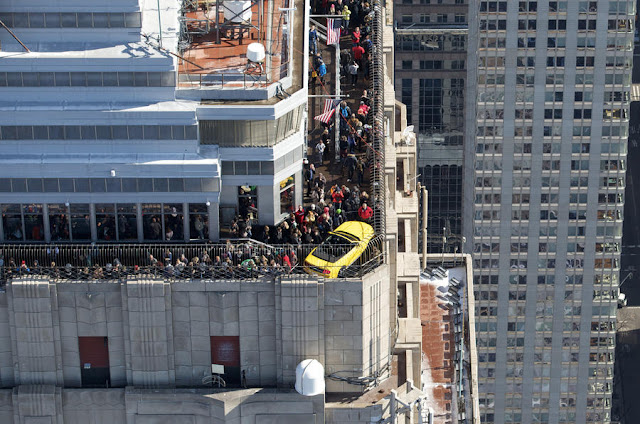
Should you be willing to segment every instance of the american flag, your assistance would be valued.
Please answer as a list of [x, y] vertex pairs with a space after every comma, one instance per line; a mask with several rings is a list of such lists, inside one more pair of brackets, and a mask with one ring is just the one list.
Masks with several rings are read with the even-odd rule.
[[327, 19], [327, 45], [338, 44], [340, 39], [341, 27], [341, 19]]
[[315, 120], [322, 122], [328, 125], [333, 116], [335, 112], [335, 100], [331, 99], [325, 99], [324, 108], [323, 113], [314, 117], [314, 121]]

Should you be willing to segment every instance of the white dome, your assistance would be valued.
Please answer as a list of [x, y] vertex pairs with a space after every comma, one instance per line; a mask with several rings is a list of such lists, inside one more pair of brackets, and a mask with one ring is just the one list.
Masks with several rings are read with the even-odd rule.
[[250, 22], [252, 16], [251, 5], [251, 1], [241, 0], [225, 0], [222, 2], [224, 10], [224, 19], [236, 23], [241, 23], [245, 21]]
[[296, 369], [296, 379], [295, 388], [297, 392], [305, 396], [313, 396], [324, 393], [325, 389], [324, 368], [316, 359], [308, 359], [299, 363]]
[[258, 43], [252, 43], [247, 46], [247, 59], [252, 62], [263, 62], [265, 58], [265, 48], [262, 44]]

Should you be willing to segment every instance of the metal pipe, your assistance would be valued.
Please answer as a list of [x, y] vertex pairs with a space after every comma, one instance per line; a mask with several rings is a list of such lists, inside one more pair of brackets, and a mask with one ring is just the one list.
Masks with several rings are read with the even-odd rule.
[[276, 52], [273, 52], [273, 46], [274, 42], [272, 33], [273, 29], [274, 0], [268, 0], [267, 19], [267, 30], [265, 38], [266, 53], [265, 66], [265, 82], [268, 83], [271, 70], [272, 66], [272, 55]]
[[26, 51], [30, 53], [31, 52], [19, 39], [2, 21], [1, 19], [0, 21], [0, 25], [6, 29], [12, 36]]
[[160, 0], [157, 0], [158, 15], [159, 31], [159, 45], [162, 49], [162, 32], [161, 17], [160, 4]]
[[422, 195], [422, 250], [423, 248], [422, 257], [422, 265], [421, 269], [425, 269], [427, 265], [427, 234], [428, 202], [427, 204], [428, 197], [428, 193], [425, 187], [421, 187]]

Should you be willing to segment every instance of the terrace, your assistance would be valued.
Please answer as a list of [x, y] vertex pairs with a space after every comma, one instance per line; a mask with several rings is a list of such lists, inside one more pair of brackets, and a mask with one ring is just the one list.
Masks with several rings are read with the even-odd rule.
[[[238, 99], [265, 100], [277, 93], [293, 86], [302, 87], [303, 37], [294, 35], [304, 33], [304, 2], [287, 0], [228, 0], [220, 1], [184, 0], [179, 14], [180, 30], [179, 46], [178, 88], [185, 90], [193, 89], [217, 91], [201, 95], [209, 99], [234, 99], [230, 93], [221, 94], [218, 90], [233, 91]], [[258, 55], [254, 56], [249, 52], [257, 48]]]

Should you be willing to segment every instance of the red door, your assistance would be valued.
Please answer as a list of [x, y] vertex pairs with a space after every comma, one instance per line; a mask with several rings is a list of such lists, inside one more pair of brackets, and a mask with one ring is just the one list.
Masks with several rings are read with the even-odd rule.
[[222, 377], [228, 385], [240, 385], [240, 355], [239, 336], [213, 336], [210, 338], [211, 342], [211, 352], [212, 364], [223, 365], [225, 369], [225, 372]]
[[108, 387], [110, 378], [109, 371], [109, 364], [108, 341], [108, 337], [78, 337], [80, 362], [82, 378], [82, 387]]

